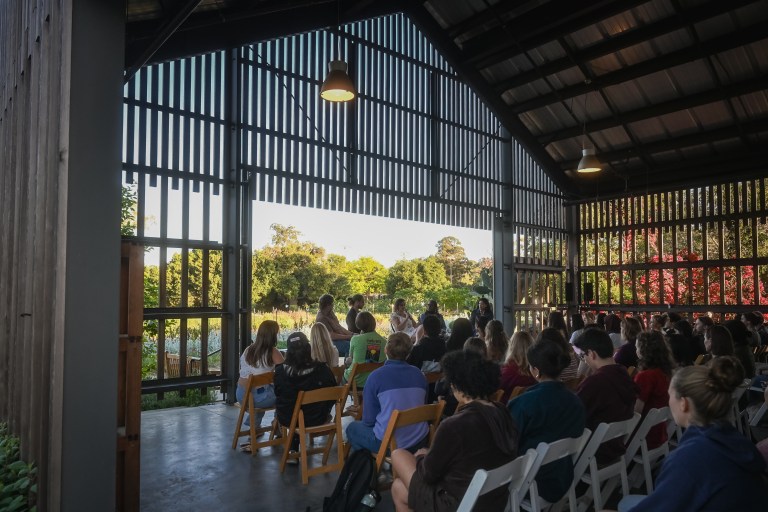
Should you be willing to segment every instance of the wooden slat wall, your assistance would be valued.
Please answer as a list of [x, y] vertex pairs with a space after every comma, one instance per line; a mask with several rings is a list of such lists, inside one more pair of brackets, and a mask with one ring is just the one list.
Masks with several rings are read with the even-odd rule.
[[[765, 193], [768, 182], [765, 177], [740, 182], [715, 184], [703, 187], [604, 200], [580, 205], [579, 234], [583, 253], [580, 259], [580, 283], [595, 283], [595, 308], [631, 311], [647, 311], [655, 305], [669, 305], [680, 311], [728, 313], [759, 310], [768, 312], [768, 205]], [[607, 254], [618, 249], [621, 258], [618, 262], [599, 257], [589, 262], [585, 249], [590, 243], [594, 244], [594, 254]], [[597, 212], [615, 212], [609, 218], [593, 216]], [[619, 285], [615, 284], [615, 275], [620, 276]], [[604, 285], [609, 278], [612, 286]]]
[[[0, 3], [0, 421], [8, 421], [12, 432], [21, 437], [22, 458], [37, 463], [42, 481], [47, 476], [51, 420], [51, 376], [54, 339], [62, 334], [54, 327], [56, 276], [55, 271], [60, 255], [56, 228], [58, 210], [59, 152], [62, 98], [61, 68], [69, 50], [65, 42], [60, 3], [43, 0], [20, 0]], [[40, 485], [39, 503], [46, 503], [47, 485]]]

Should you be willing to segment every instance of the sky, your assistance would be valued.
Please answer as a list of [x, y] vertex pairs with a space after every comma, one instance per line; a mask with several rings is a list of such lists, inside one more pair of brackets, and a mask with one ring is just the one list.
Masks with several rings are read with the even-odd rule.
[[409, 259], [426, 257], [435, 253], [437, 241], [447, 236], [454, 236], [461, 241], [468, 258], [475, 260], [485, 257], [492, 257], [492, 232], [490, 231], [364, 215], [255, 201], [253, 211], [253, 248], [258, 249], [271, 243], [272, 232], [268, 227], [274, 223], [293, 226], [301, 232], [301, 239], [312, 242], [326, 249], [327, 253], [341, 254], [351, 261], [363, 256], [371, 256], [388, 268], [399, 259]]

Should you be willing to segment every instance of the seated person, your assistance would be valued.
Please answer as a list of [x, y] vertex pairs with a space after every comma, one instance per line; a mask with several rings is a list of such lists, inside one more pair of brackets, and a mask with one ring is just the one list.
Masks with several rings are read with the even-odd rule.
[[637, 318], [630, 317], [625, 317], [621, 322], [621, 330], [622, 344], [614, 354], [614, 361], [619, 364], [627, 368], [638, 365], [638, 357], [636, 351], [636, 340], [638, 335], [643, 332], [642, 326]]
[[[608, 333], [599, 329], [586, 329], [573, 345], [580, 351], [581, 356], [593, 372], [581, 383], [576, 393], [584, 405], [586, 416], [586, 427], [594, 432], [600, 423], [611, 423], [629, 419], [633, 416], [635, 403], [637, 396], [637, 386], [629, 376], [627, 370], [624, 366], [616, 364], [613, 358], [613, 344]], [[595, 454], [599, 464], [611, 464], [624, 453], [625, 449], [622, 439], [618, 438], [603, 443]]]
[[647, 497], [627, 496], [619, 503], [619, 510], [631, 512], [660, 511], [726, 511], [757, 512], [765, 509], [768, 502], [768, 489], [765, 482], [766, 462], [749, 439], [740, 434], [726, 419], [731, 407], [731, 394], [742, 382], [744, 375], [742, 367], [734, 357], [724, 356], [713, 359], [711, 367], [698, 365], [681, 368], [673, 375], [669, 389], [669, 406], [676, 423], [685, 429], [679, 444], [664, 460], [652, 493]]
[[[558, 342], [545, 338], [531, 345], [526, 354], [533, 377], [539, 382], [527, 389], [525, 393], [511, 400], [507, 406], [519, 433], [519, 442], [518, 451], [523, 454], [530, 448], [535, 449], [541, 441], [550, 443], [560, 439], [580, 437], [583, 433], [585, 426], [585, 413], [583, 405], [576, 395], [568, 390], [560, 378], [561, 373], [570, 363], [570, 357]], [[549, 502], [554, 503], [561, 499], [568, 490], [573, 479], [573, 466], [570, 459], [563, 459], [551, 463], [540, 468], [536, 478], [540, 496]]]
[[481, 355], [484, 359], [488, 359], [488, 348], [486, 344], [485, 340], [479, 337], [470, 337], [465, 343], [463, 347], [464, 351], [473, 351]]
[[339, 366], [339, 358], [338, 349], [333, 345], [327, 328], [321, 323], [315, 323], [312, 327], [310, 333], [310, 343], [312, 354], [312, 358], [316, 361], [325, 363], [331, 368]]
[[[389, 336], [385, 349], [387, 360], [383, 366], [370, 374], [365, 384], [363, 395], [363, 411], [362, 420], [350, 423], [347, 428], [347, 437], [352, 450], [367, 449], [373, 453], [378, 452], [391, 415], [394, 410], [404, 410], [425, 404], [427, 396], [427, 383], [422, 371], [406, 363], [406, 359], [412, 348], [410, 337], [406, 333], [398, 332]], [[421, 445], [429, 431], [426, 422], [397, 429], [395, 433], [397, 445], [403, 449]]]
[[507, 404], [510, 395], [515, 387], [528, 387], [538, 383], [531, 374], [527, 357], [527, 351], [533, 343], [532, 337], [527, 332], [519, 331], [512, 336], [506, 356], [505, 364], [501, 368], [501, 379], [500, 388], [505, 390], [500, 402]]
[[[638, 372], [633, 378], [638, 387], [638, 397], [635, 403], [635, 412], [642, 414], [641, 422], [652, 408], [660, 409], [667, 406], [669, 400], [668, 389], [672, 372], [673, 362], [671, 354], [661, 334], [657, 331], [648, 331], [640, 334], [637, 338], [637, 353], [639, 357]], [[656, 448], [667, 441], [667, 433], [666, 424], [658, 424], [651, 429], [646, 438], [649, 450]]]
[[[358, 314], [356, 318], [356, 327], [360, 330], [361, 334], [353, 336], [350, 345], [350, 353], [351, 357], [350, 366], [344, 371], [344, 379], [348, 382], [353, 363], [363, 363], [384, 362], [386, 358], [384, 351], [386, 340], [375, 331], [376, 323], [375, 319], [370, 312], [364, 311]], [[370, 372], [356, 374], [356, 382], [359, 389], [364, 387]]]
[[427, 316], [436, 316], [440, 323], [441, 328], [440, 335], [444, 334], [447, 330], [447, 327], [443, 315], [439, 311], [437, 302], [434, 300], [429, 300], [426, 311], [419, 316], [419, 322], [424, 325], [424, 321]]
[[500, 365], [504, 363], [509, 344], [508, 337], [504, 329], [502, 322], [497, 320], [492, 320], [487, 323], [485, 331], [485, 341], [487, 346], [488, 358], [492, 361]]
[[414, 345], [407, 359], [408, 363], [418, 368], [423, 372], [437, 372], [441, 371], [439, 362], [446, 351], [446, 346], [445, 342], [440, 335], [442, 328], [440, 321], [436, 316], [430, 315], [425, 318], [423, 325], [425, 336], [420, 339], [418, 343]]
[[333, 310], [334, 301], [334, 297], [327, 293], [319, 298], [319, 310], [316, 316], [316, 322], [322, 323], [328, 329], [332, 342], [336, 347], [341, 357], [346, 357], [349, 353], [349, 341], [354, 333], [353, 333], [341, 326]]
[[469, 320], [465, 318], [458, 318], [453, 321], [450, 335], [446, 343], [446, 349], [448, 352], [456, 350], [462, 350], [467, 339], [473, 336], [473, 327]]
[[734, 355], [741, 363], [744, 369], [745, 377], [751, 379], [755, 376], [756, 371], [753, 347], [749, 345], [750, 340], [749, 333], [745, 325], [739, 320], [734, 319], [725, 322], [724, 325], [730, 332], [733, 340], [734, 350]]
[[[278, 339], [279, 327], [278, 323], [272, 320], [266, 320], [259, 325], [256, 336], [255, 341], [244, 350], [239, 361], [239, 377], [235, 395], [241, 404], [246, 392], [250, 375], [258, 375], [273, 372], [275, 365], [283, 363], [283, 356], [276, 347]], [[253, 390], [252, 397], [254, 407], [259, 408], [272, 407], [275, 403], [275, 397], [274, 386], [270, 384]], [[261, 424], [264, 414], [257, 413], [257, 417], [253, 419], [258, 428]], [[249, 427], [251, 418], [247, 416], [244, 425]]]
[[[310, 342], [302, 332], [294, 332], [288, 336], [286, 356], [284, 364], [276, 366], [274, 379], [276, 400], [275, 407], [276, 416], [280, 424], [285, 427], [289, 426], [298, 395], [300, 391], [308, 391], [325, 387], [336, 386], [336, 380], [327, 363], [312, 361]], [[334, 402], [320, 402], [303, 406], [305, 426], [321, 425], [327, 421]], [[291, 450], [297, 450], [299, 446], [299, 440], [297, 435], [291, 442]]]
[[390, 322], [394, 333], [402, 332], [408, 335], [413, 343], [417, 342], [423, 333], [423, 329], [419, 323], [413, 318], [406, 308], [406, 301], [402, 297], [395, 300], [393, 307], [393, 311], [390, 317]]
[[347, 300], [350, 307], [346, 317], [347, 330], [355, 334], [359, 334], [360, 332], [356, 326], [356, 317], [365, 305], [365, 300], [362, 294], [356, 294], [349, 297]]
[[[488, 397], [499, 388], [500, 366], [470, 351], [454, 351], [443, 357], [442, 366], [454, 395], [461, 405], [457, 413], [439, 424], [430, 450], [422, 449], [415, 454], [397, 448], [392, 455], [392, 465], [397, 477], [392, 486], [392, 497], [398, 511], [411, 510], [421, 511], [456, 510], [477, 469], [492, 469], [512, 461], [517, 455], [517, 432], [513, 421], [502, 405], [488, 401]], [[478, 498], [474, 510], [493, 511], [504, 510], [509, 495], [505, 485]]]

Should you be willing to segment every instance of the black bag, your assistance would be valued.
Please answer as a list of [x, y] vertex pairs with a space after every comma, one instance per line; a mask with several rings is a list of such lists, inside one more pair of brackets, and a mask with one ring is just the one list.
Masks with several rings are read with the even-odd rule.
[[323, 512], [361, 512], [373, 510], [380, 498], [376, 490], [377, 476], [375, 469], [375, 463], [369, 450], [361, 449], [353, 452], [347, 460], [340, 474], [333, 492], [331, 496], [324, 498]]

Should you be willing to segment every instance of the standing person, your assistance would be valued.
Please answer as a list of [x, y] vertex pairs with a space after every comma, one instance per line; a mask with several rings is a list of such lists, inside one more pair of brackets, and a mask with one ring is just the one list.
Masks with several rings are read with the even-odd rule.
[[[378, 452], [391, 415], [394, 410], [404, 410], [425, 404], [427, 395], [427, 382], [422, 372], [405, 361], [413, 345], [410, 338], [406, 333], [398, 332], [389, 336], [385, 349], [387, 360], [383, 366], [370, 374], [365, 385], [363, 393], [363, 420], [350, 423], [346, 430], [348, 441], [353, 451], [364, 448], [374, 453]], [[397, 429], [394, 435], [398, 446], [404, 448], [416, 447], [422, 443], [428, 433], [428, 427], [425, 422]]]
[[[584, 405], [586, 413], [586, 427], [594, 431], [600, 423], [611, 423], [633, 418], [635, 402], [637, 397], [637, 387], [628, 374], [626, 368], [615, 363], [613, 359], [613, 345], [608, 333], [600, 329], [589, 328], [581, 335], [574, 345], [579, 350], [582, 357], [593, 373], [580, 384], [576, 393]], [[598, 464], [609, 464], [615, 462], [626, 450], [621, 438], [602, 443], [595, 456]]]
[[[275, 412], [279, 423], [285, 427], [289, 426], [298, 395], [300, 391], [309, 391], [320, 388], [336, 386], [336, 380], [332, 372], [325, 362], [313, 361], [309, 340], [302, 332], [294, 332], [289, 335], [287, 341], [287, 349], [284, 363], [277, 366], [275, 370], [275, 393], [276, 397]], [[306, 426], [313, 426], [320, 425], [328, 421], [333, 402], [313, 403], [302, 407]], [[295, 451], [299, 449], [299, 439], [296, 435], [292, 440], [290, 450]]]
[[[283, 363], [284, 359], [280, 351], [276, 348], [279, 325], [274, 320], [266, 320], [259, 325], [256, 336], [255, 341], [245, 349], [240, 358], [239, 367], [239, 377], [236, 392], [237, 401], [242, 402], [247, 388], [250, 375], [258, 375], [274, 371], [275, 365]], [[275, 393], [273, 385], [266, 385], [253, 390], [251, 395], [255, 407], [261, 408], [270, 407], [275, 404]], [[264, 414], [260, 412], [255, 419], [257, 428], [261, 424]], [[251, 424], [249, 416], [245, 422], [246, 426]]]
[[322, 323], [327, 328], [333, 343], [336, 347], [341, 357], [346, 357], [349, 353], [349, 344], [353, 333], [341, 326], [333, 310], [334, 301], [334, 297], [327, 293], [319, 298], [319, 310], [316, 317], [316, 322]]
[[[447, 354], [442, 361], [442, 366], [454, 396], [461, 405], [453, 416], [442, 421], [437, 429], [431, 448], [418, 450], [415, 455], [399, 448], [392, 453], [392, 467], [398, 478], [392, 483], [392, 496], [397, 511], [439, 511], [456, 510], [477, 469], [494, 469], [515, 459], [517, 452], [517, 432], [513, 420], [501, 404], [488, 401], [489, 396], [499, 387], [499, 366], [470, 351], [457, 351]], [[478, 497], [475, 510], [503, 511], [509, 497], [506, 485]]]
[[447, 331], [447, 327], [443, 315], [439, 311], [437, 302], [434, 300], [429, 300], [426, 311], [420, 315], [419, 320], [420, 324], [424, 324], [425, 318], [428, 316], [436, 316], [440, 322], [441, 330], [441, 334], [443, 334]]
[[[360, 330], [360, 334], [353, 336], [350, 345], [350, 350], [351, 360], [350, 365], [345, 371], [344, 375], [345, 381], [348, 381], [352, 369], [352, 365], [356, 363], [363, 363], [384, 362], [385, 358], [384, 347], [386, 343], [385, 339], [375, 331], [376, 323], [375, 319], [371, 313], [366, 311], [362, 311], [357, 315], [356, 322], [356, 327]], [[370, 372], [356, 374], [355, 380], [359, 389], [364, 388]]]
[[423, 331], [420, 325], [406, 309], [406, 301], [402, 297], [395, 300], [393, 307], [393, 311], [390, 317], [390, 321], [394, 332], [402, 332], [409, 336], [414, 343], [419, 340]]
[[500, 388], [505, 390], [500, 402], [506, 403], [515, 387], [528, 387], [533, 385], [537, 382], [531, 374], [529, 363], [527, 356], [527, 351], [533, 343], [532, 337], [527, 332], [519, 331], [514, 334], [510, 340], [505, 362], [501, 369], [501, 379]]
[[[658, 331], [640, 332], [636, 342], [636, 351], [639, 358], [639, 371], [634, 377], [634, 381], [638, 388], [638, 395], [634, 409], [644, 418], [653, 407], [659, 409], [666, 406], [669, 400], [668, 389], [672, 373], [673, 363], [672, 357], [662, 335]], [[667, 439], [667, 433], [666, 424], [654, 425], [646, 437], [648, 448], [652, 449], [662, 445]]]
[[355, 334], [359, 334], [361, 332], [357, 329], [355, 321], [358, 314], [361, 311], [365, 304], [365, 298], [360, 294], [356, 294], [347, 298], [347, 301], [350, 308], [347, 314], [346, 319], [347, 330]]
[[470, 322], [473, 327], [479, 326], [481, 329], [484, 328], [488, 321], [492, 320], [494, 317], [491, 305], [487, 298], [483, 297], [478, 300], [477, 307], [471, 314], [470, 318]]
[[[561, 373], [570, 363], [570, 356], [564, 350], [561, 344], [549, 338], [544, 338], [531, 345], [526, 354], [532, 375], [538, 383], [528, 388], [525, 393], [510, 401], [507, 407], [519, 431], [519, 452], [524, 453], [531, 448], [535, 449], [540, 442], [550, 443], [565, 438], [573, 438], [582, 436], [585, 426], [585, 413], [583, 405], [576, 395], [567, 389], [561, 380]], [[573, 465], [569, 458], [559, 460], [541, 467], [536, 477], [540, 496], [552, 504], [558, 502], [568, 490], [573, 479]]]
[[768, 492], [765, 481], [766, 463], [752, 442], [741, 434], [725, 419], [731, 408], [733, 391], [743, 382], [744, 374], [738, 361], [732, 357], [717, 357], [710, 367], [700, 365], [681, 368], [673, 375], [669, 389], [669, 406], [676, 423], [685, 429], [677, 448], [665, 458], [655, 483], [654, 491], [647, 497], [627, 496], [619, 503], [619, 510], [631, 512], [662, 511], [696, 511], [707, 510], [751, 512], [764, 511], [768, 500]]
[[312, 327], [310, 333], [310, 344], [312, 357], [315, 361], [327, 363], [330, 368], [339, 367], [339, 355], [338, 350], [333, 344], [329, 333], [326, 327], [320, 323], [315, 323]]
[[469, 319], [463, 318], [457, 318], [452, 324], [452, 328], [450, 336], [446, 343], [446, 348], [448, 352], [458, 350], [462, 350], [467, 339], [473, 336], [473, 326]]
[[502, 322], [497, 320], [492, 320], [487, 323], [485, 334], [485, 340], [487, 347], [488, 358], [492, 361], [502, 365], [504, 362], [508, 347], [508, 338], [504, 330]]

